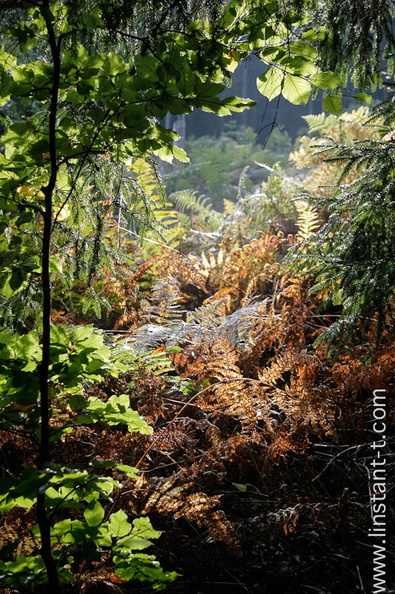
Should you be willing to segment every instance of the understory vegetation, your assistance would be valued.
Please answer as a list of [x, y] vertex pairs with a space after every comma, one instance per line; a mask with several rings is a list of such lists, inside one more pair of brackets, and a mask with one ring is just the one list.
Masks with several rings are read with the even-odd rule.
[[[82, 0], [0, 0], [0, 323], [1, 554], [0, 589], [5, 594], [169, 591], [190, 593], [347, 594], [372, 589], [372, 522], [384, 515], [388, 536], [395, 524], [390, 495], [394, 476], [393, 449], [395, 240], [394, 211], [395, 110], [393, 96], [393, 4], [388, 0], [343, 2], [302, 0]], [[285, 131], [276, 130], [266, 146], [259, 149], [251, 130], [223, 125], [226, 138], [181, 138], [166, 124], [197, 109], [222, 118], [255, 107], [251, 99], [225, 96], [238, 64], [251, 57], [262, 70], [256, 79], [257, 91], [269, 101], [305, 104], [318, 95], [325, 113], [305, 117], [309, 132], [292, 147]], [[375, 391], [386, 394], [380, 420], [386, 420], [380, 455], [385, 458], [385, 481], [376, 481], [373, 414]], [[351, 81], [359, 108], [344, 114], [341, 100]], [[371, 95], [385, 77], [389, 99], [371, 108]], [[387, 591], [392, 579], [393, 544], [386, 545]], [[377, 498], [386, 511], [379, 515], [373, 507]]]
[[[226, 200], [221, 214], [194, 191], [178, 191], [166, 204], [154, 166], [140, 158], [131, 166], [135, 181], [154, 206], [159, 229], [146, 229], [143, 239], [129, 232], [123, 215], [104, 214], [101, 240], [108, 248], [107, 265], [93, 276], [89, 294], [75, 281], [65, 290], [66, 255], [58, 257], [53, 289], [54, 380], [58, 388], [52, 403], [51, 432], [60, 439], [53, 446], [53, 475], [45, 494], [52, 499], [54, 526], [52, 544], [62, 580], [77, 592], [152, 591], [142, 585], [146, 579], [159, 587], [178, 577], [168, 592], [293, 592], [352, 593], [370, 583], [368, 478], [365, 471], [372, 456], [370, 437], [373, 391], [379, 387], [392, 391], [395, 354], [393, 325], [390, 316], [381, 321], [377, 313], [352, 325], [346, 349], [336, 348], [332, 357], [322, 340], [342, 316], [342, 307], [328, 299], [327, 287], [312, 290], [314, 278], [292, 261], [328, 222], [328, 212], [318, 206], [317, 198], [334, 199], [339, 163], [325, 160], [316, 149], [329, 150], [323, 137], [379, 141], [383, 136], [383, 121], [366, 129], [366, 107], [337, 118], [322, 115], [306, 117], [312, 133], [301, 139], [290, 156], [289, 168], [277, 168], [251, 193], [241, 183], [237, 202]], [[44, 577], [43, 566], [35, 555], [39, 547], [32, 509], [37, 478], [26, 470], [20, 483], [9, 478], [2, 500], [6, 521], [3, 532], [1, 573], [5, 592], [34, 590]], [[34, 409], [25, 392], [18, 399], [18, 376], [33, 371], [39, 359], [26, 307], [23, 316], [26, 332], [18, 339], [2, 332], [2, 362], [13, 353], [13, 387], [3, 426], [3, 471], [8, 478], [34, 466], [39, 451], [32, 428]], [[168, 573], [148, 563], [154, 557], [138, 553], [158, 538], [152, 550]], [[356, 179], [356, 172], [348, 172], [347, 187]], [[124, 246], [122, 259], [115, 250], [116, 244]]]

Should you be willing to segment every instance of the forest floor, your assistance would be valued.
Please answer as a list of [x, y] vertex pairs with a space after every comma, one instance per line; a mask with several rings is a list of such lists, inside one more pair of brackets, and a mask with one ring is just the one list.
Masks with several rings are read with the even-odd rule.
[[[124, 486], [114, 504], [136, 515], [148, 514], [156, 528], [164, 531], [155, 548], [163, 567], [177, 571], [182, 575], [167, 591], [196, 594], [225, 593], [343, 594], [368, 591], [372, 580], [371, 505], [373, 442], [376, 438], [372, 429], [375, 390], [385, 389], [388, 426], [387, 457], [387, 485], [393, 484], [394, 460], [390, 454], [395, 434], [391, 433], [391, 413], [393, 409], [395, 352], [393, 328], [386, 329], [381, 347], [374, 348], [374, 324], [363, 343], [357, 327], [354, 344], [333, 358], [314, 341], [336, 317], [336, 309], [324, 311], [322, 296], [310, 294], [308, 281], [283, 272], [278, 261], [279, 248], [291, 239], [264, 234], [239, 248], [235, 246], [220, 263], [218, 258], [200, 260], [165, 251], [154, 258], [149, 299], [141, 307], [129, 340], [142, 358], [131, 374], [94, 388], [104, 400], [110, 393], [128, 393], [132, 405], [154, 428], [153, 436], [87, 428], [79, 441], [70, 443], [70, 458], [102, 456], [140, 468], [140, 478]], [[388, 504], [386, 518], [388, 534], [394, 521], [394, 507]], [[146, 261], [137, 275], [130, 281], [137, 286], [149, 267]], [[150, 591], [139, 584], [130, 591]]]
[[[344, 594], [370, 591], [372, 583], [371, 494], [372, 463], [376, 454], [371, 444], [376, 439], [372, 428], [375, 390], [386, 390], [386, 485], [393, 485], [395, 463], [390, 451], [394, 443], [391, 421], [394, 399], [394, 334], [391, 326], [385, 330], [381, 346], [374, 346], [374, 324], [361, 342], [362, 329], [356, 328], [355, 342], [334, 357], [315, 342], [337, 314], [335, 309], [323, 311], [323, 297], [310, 292], [307, 280], [282, 272], [277, 253], [285, 238], [264, 234], [242, 246], [232, 249], [223, 259], [188, 257], [164, 249], [125, 275], [118, 285], [106, 282], [108, 299], [113, 298], [112, 316], [105, 332], [115, 353], [130, 348], [134, 357], [122, 359], [131, 370], [89, 387], [86, 394], [106, 401], [113, 394], [128, 394], [131, 404], [154, 429], [152, 436], [128, 431], [123, 427], [98, 423], [80, 427], [53, 445], [52, 460], [63, 465], [85, 467], [94, 460], [109, 460], [139, 468], [139, 478], [120, 478], [122, 485], [113, 498], [110, 512], [122, 509], [131, 517], [149, 516], [155, 529], [164, 531], [152, 550], [164, 568], [181, 574], [167, 589], [168, 593]], [[106, 555], [99, 561], [80, 563], [77, 592], [151, 592], [152, 587], [137, 581], [124, 582], [115, 575]], [[36, 453], [19, 433], [10, 433], [2, 454], [3, 472], [12, 473], [21, 467], [34, 465]], [[8, 528], [16, 531], [31, 524], [31, 510], [21, 517], [20, 509], [8, 518]], [[389, 534], [394, 524], [394, 509], [387, 498], [386, 527]], [[393, 548], [388, 549], [388, 584], [391, 579]], [[64, 322], [64, 312], [58, 311], [57, 323]], [[21, 539], [20, 549], [29, 545]]]

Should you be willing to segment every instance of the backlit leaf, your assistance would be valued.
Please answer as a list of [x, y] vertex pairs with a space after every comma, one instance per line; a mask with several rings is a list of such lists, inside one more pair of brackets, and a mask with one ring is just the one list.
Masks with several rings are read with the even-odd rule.
[[84, 516], [88, 526], [97, 526], [101, 523], [104, 518], [105, 513], [104, 509], [101, 504], [97, 501], [91, 501], [88, 505], [84, 512]]
[[307, 104], [310, 96], [311, 91], [311, 87], [310, 82], [303, 78], [296, 76], [291, 75], [287, 75], [284, 80], [283, 89], [283, 95], [285, 99], [294, 104]]
[[319, 72], [310, 78], [312, 85], [318, 88], [323, 90], [330, 89], [334, 89], [341, 85], [341, 80], [340, 76], [332, 72]]
[[373, 101], [373, 97], [370, 95], [364, 92], [361, 92], [357, 94], [353, 97], [358, 101], [367, 104], [371, 104]]
[[122, 510], [119, 510], [111, 515], [107, 523], [108, 527], [109, 534], [113, 537], [121, 537], [125, 536], [131, 532], [132, 526], [128, 521], [126, 513]]
[[335, 115], [339, 115], [341, 113], [342, 109], [342, 97], [339, 95], [327, 95], [323, 100], [323, 106], [326, 111]]
[[279, 68], [270, 67], [264, 74], [257, 78], [257, 86], [258, 90], [263, 96], [267, 97], [269, 101], [273, 99], [279, 95], [282, 91], [284, 80], [284, 75]]

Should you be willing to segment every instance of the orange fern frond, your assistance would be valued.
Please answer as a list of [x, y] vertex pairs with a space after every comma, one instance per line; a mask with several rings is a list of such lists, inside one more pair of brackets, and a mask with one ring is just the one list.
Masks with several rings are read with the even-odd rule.
[[221, 541], [225, 543], [236, 552], [241, 551], [235, 535], [235, 532], [222, 510], [218, 510], [219, 498], [215, 496], [208, 497], [205, 493], [194, 491], [195, 487], [194, 482], [188, 482], [180, 485], [176, 485], [177, 474], [173, 476], [162, 484], [150, 497], [142, 513], [148, 514], [154, 511], [161, 514], [171, 514], [175, 520], [183, 518], [191, 522], [195, 522], [199, 527], [208, 531], [210, 538], [216, 541]]

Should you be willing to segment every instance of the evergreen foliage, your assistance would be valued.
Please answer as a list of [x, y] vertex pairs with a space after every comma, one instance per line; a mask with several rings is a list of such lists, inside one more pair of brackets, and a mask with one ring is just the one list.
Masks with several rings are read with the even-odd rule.
[[319, 43], [320, 66], [324, 70], [332, 70], [341, 74], [343, 81], [348, 75], [348, 65], [353, 62], [352, 81], [357, 88], [362, 91], [368, 88], [374, 89], [382, 84], [382, 73], [386, 63], [392, 73], [395, 46], [393, 29], [394, 7], [390, 0], [347, 0], [340, 2], [330, 0], [325, 2], [311, 3], [315, 13], [315, 21], [317, 25], [325, 27], [325, 35], [320, 36]]
[[[328, 220], [318, 232], [301, 243], [290, 255], [290, 266], [298, 265], [298, 269], [314, 276], [316, 283], [312, 290], [325, 290], [332, 304], [342, 307], [340, 317], [319, 340], [329, 342], [339, 350], [358, 328], [360, 333], [369, 326], [369, 321], [377, 315], [377, 340], [385, 323], [392, 324], [392, 301], [395, 289], [394, 246], [394, 143], [392, 135], [393, 115], [393, 100], [388, 104], [375, 109], [365, 121], [365, 125], [376, 129], [376, 138], [368, 137], [356, 139], [351, 144], [342, 144], [334, 138], [328, 138], [321, 143], [321, 158], [337, 166], [341, 163], [342, 173], [337, 185], [332, 187], [332, 192], [316, 197], [316, 205], [328, 211]], [[359, 323], [365, 319], [364, 327]], [[384, 111], [386, 120], [381, 119]]]

